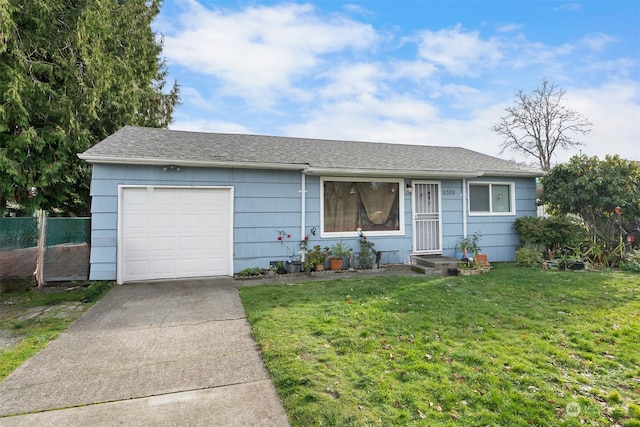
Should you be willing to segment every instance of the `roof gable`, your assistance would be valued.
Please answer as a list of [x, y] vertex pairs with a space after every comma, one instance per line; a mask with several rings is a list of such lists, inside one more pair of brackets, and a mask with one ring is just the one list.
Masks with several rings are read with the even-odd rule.
[[532, 168], [463, 148], [367, 142], [330, 140], [253, 135], [193, 132], [131, 126], [126, 126], [81, 154], [79, 158], [95, 163], [168, 164], [187, 166], [286, 169], [306, 170], [309, 174], [349, 174], [436, 176], [542, 176], [541, 172]]

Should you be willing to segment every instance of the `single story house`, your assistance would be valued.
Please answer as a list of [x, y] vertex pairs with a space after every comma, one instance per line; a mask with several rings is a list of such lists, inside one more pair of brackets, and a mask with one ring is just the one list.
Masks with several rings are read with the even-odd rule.
[[[511, 225], [518, 216], [536, 216], [536, 178], [542, 174], [538, 170], [463, 148], [216, 133], [204, 133], [126, 126], [78, 156], [92, 164], [91, 203], [92, 217], [90, 279], [127, 281], [229, 275], [250, 267], [268, 267], [271, 261], [284, 261], [299, 250], [299, 241], [309, 235], [308, 246], [330, 246], [341, 241], [358, 252], [358, 228], [362, 229], [387, 264], [408, 263], [412, 254], [438, 254], [453, 256], [458, 240], [479, 231], [482, 237], [480, 245], [491, 261], [512, 261], [519, 241]], [[283, 230], [285, 240], [277, 240]]]

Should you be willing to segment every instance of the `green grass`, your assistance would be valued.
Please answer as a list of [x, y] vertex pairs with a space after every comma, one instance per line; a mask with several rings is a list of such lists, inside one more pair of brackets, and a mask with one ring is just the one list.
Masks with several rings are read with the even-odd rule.
[[107, 282], [92, 282], [86, 284], [82, 284], [69, 291], [47, 292], [34, 290], [6, 293], [0, 293], [0, 307], [8, 307], [14, 312], [35, 307], [44, 307], [69, 302], [79, 302], [83, 303], [83, 309], [59, 318], [57, 311], [28, 320], [9, 319], [0, 321], [0, 332], [17, 337], [17, 342], [13, 345], [0, 351], [0, 382], [32, 356], [45, 347], [109, 290], [113, 283]]
[[480, 276], [436, 278], [406, 277], [376, 277], [241, 288], [240, 294], [255, 336], [293, 426], [440, 425], [540, 425], [640, 425], [640, 274], [542, 271], [500, 265], [489, 274]]

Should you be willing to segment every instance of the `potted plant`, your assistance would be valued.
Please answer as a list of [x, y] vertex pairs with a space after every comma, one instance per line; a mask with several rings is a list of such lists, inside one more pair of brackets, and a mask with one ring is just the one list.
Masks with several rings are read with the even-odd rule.
[[330, 265], [330, 270], [340, 270], [343, 268], [344, 260], [349, 254], [351, 248], [347, 245], [341, 241], [331, 246], [330, 253], [329, 261]]
[[584, 256], [581, 250], [577, 248], [566, 247], [560, 250], [560, 255], [558, 261], [558, 267], [563, 270], [567, 269], [578, 270], [583, 270], [585, 267]]
[[277, 274], [286, 274], [287, 270], [285, 269], [285, 265], [283, 261], [270, 261], [270, 269], [276, 273]]
[[478, 244], [482, 236], [479, 232], [475, 232], [473, 235], [461, 238], [458, 242], [456, 246], [456, 253], [460, 249], [461, 253], [460, 259], [464, 261], [468, 259], [472, 259], [475, 254], [481, 251], [481, 249]]
[[306, 253], [305, 264], [305, 269], [311, 270], [312, 268], [317, 271], [321, 271], [325, 269], [325, 263], [329, 253], [329, 248], [327, 247], [323, 248], [319, 245], [315, 245], [312, 250], [311, 250]]
[[483, 269], [481, 265], [472, 258], [468, 258], [467, 260], [463, 260], [457, 264], [457, 271], [459, 275], [478, 275], [482, 273]]

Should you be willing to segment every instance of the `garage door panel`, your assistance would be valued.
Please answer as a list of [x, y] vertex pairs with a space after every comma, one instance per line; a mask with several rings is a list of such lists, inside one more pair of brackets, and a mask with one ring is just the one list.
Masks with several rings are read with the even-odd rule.
[[145, 260], [143, 261], [138, 261], [132, 260], [126, 264], [126, 270], [127, 276], [134, 277], [142, 276], [146, 276], [150, 274], [151, 270], [149, 262]]
[[176, 190], [162, 189], [155, 189], [153, 198], [155, 206], [158, 207], [171, 208], [176, 202], [177, 192]]
[[123, 187], [121, 195], [121, 252], [119, 259], [123, 281], [205, 276], [212, 275], [230, 275], [231, 256], [230, 237], [232, 193], [230, 189], [210, 188]]
[[164, 256], [172, 258], [174, 252], [177, 246], [178, 238], [174, 237], [155, 237], [151, 239], [150, 249], [153, 253], [153, 257]]
[[133, 254], [137, 252], [140, 253], [144, 253], [149, 251], [151, 247], [148, 237], [136, 238], [138, 237], [130, 237], [124, 244], [124, 250], [129, 253]]
[[196, 253], [201, 252], [204, 248], [203, 236], [182, 236], [177, 239], [178, 243], [177, 245], [180, 250], [185, 254], [193, 250]]
[[169, 259], [157, 259], [152, 264], [152, 273], [155, 277], [151, 278], [175, 278], [174, 274], [176, 267], [176, 261]]
[[149, 222], [150, 218], [148, 214], [144, 213], [131, 213], [127, 218], [126, 226], [133, 229], [142, 230], [146, 230], [150, 228], [153, 224]]
[[150, 220], [153, 227], [158, 228], [165, 228], [170, 229], [176, 226], [176, 216], [169, 214], [156, 214], [158, 215], [148, 216], [148, 220]]

